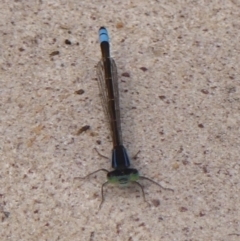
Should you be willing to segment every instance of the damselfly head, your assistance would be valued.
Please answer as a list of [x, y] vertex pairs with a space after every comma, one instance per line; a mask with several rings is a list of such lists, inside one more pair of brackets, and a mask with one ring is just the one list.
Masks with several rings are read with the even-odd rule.
[[131, 182], [136, 182], [139, 178], [139, 174], [138, 170], [130, 168], [126, 168], [128, 169], [120, 169], [114, 170], [108, 173], [107, 176], [108, 182], [114, 184], [119, 184], [121, 186], [125, 186], [129, 184]]

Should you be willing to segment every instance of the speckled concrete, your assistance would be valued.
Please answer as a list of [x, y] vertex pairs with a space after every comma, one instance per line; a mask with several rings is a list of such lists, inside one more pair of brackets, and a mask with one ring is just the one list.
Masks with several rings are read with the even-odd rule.
[[[0, 190], [1, 240], [46, 241], [60, 240], [65, 241], [127, 241], [184, 241], [213, 240], [236, 241], [240, 239], [240, 181], [240, 163], [239, 159], [240, 133], [240, 6], [239, 0], [189, 1], [72, 1], [3, 1], [1, 2], [0, 33]], [[139, 189], [134, 186], [124, 189], [109, 186], [105, 192], [105, 202], [99, 212], [101, 182], [106, 181], [105, 174], [98, 173], [86, 182], [73, 178], [83, 176], [100, 168], [110, 169], [110, 161], [100, 158], [93, 148], [97, 148], [103, 155], [110, 156], [111, 148], [110, 136], [101, 106], [96, 79], [95, 67], [100, 58], [100, 49], [97, 40], [97, 30], [102, 25], [107, 27], [111, 38], [112, 55], [118, 66], [124, 141], [131, 157], [141, 150], [137, 159], [132, 161], [134, 167], [138, 168], [143, 175], [150, 177], [167, 187], [174, 189], [174, 193], [160, 190], [150, 183], [144, 182], [147, 200], [151, 205], [144, 203]], [[86, 125], [90, 125], [90, 130], [78, 131]]]

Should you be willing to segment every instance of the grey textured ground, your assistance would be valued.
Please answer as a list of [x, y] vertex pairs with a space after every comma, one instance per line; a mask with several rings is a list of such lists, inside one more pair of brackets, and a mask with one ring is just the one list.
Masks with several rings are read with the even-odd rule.
[[[2, 1], [0, 13], [0, 105], [0, 180], [1, 240], [23, 240], [110, 241], [115, 240], [158, 241], [223, 240], [231, 241], [240, 239], [240, 214], [239, 210], [240, 196], [239, 169], [240, 123], [240, 44], [240, 4], [238, 0], [190, 1], [30, 1]], [[97, 30], [102, 25], [107, 26], [111, 38], [112, 54], [118, 66], [124, 141], [131, 157], [140, 149], [139, 158], [131, 162], [144, 175], [154, 179], [167, 187], [173, 188], [176, 192], [161, 191], [152, 184], [144, 182], [147, 200], [151, 203], [150, 207], [143, 201], [139, 189], [135, 186], [123, 189], [109, 187], [106, 191], [106, 200], [100, 212], [96, 213], [100, 202], [100, 186], [105, 180], [104, 174], [100, 174], [86, 182], [73, 179], [100, 168], [110, 168], [110, 162], [98, 156], [93, 148], [110, 157], [111, 144], [99, 97], [95, 71], [95, 67], [100, 58], [100, 49], [97, 40]], [[77, 135], [78, 129], [88, 124], [91, 129]], [[85, 92], [79, 95], [74, 92], [81, 89]]]

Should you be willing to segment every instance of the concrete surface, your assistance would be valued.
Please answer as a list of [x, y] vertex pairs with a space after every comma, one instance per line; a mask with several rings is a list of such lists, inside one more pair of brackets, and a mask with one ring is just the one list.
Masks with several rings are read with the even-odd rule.
[[[92, 241], [141, 241], [157, 241], [240, 240], [240, 214], [239, 210], [240, 196], [240, 163], [239, 159], [240, 133], [240, 6], [239, 0], [185, 1], [42, 1], [2, 1], [0, 13], [0, 68], [0, 188], [1, 240]], [[110, 157], [111, 149], [110, 134], [104, 117], [98, 92], [95, 67], [100, 58], [100, 51], [97, 34], [100, 25], [107, 27], [110, 35], [112, 55], [118, 65], [123, 135], [130, 157], [140, 150], [139, 157], [131, 162], [143, 175], [153, 179], [166, 187], [174, 188], [174, 193], [162, 190], [150, 183], [142, 181], [150, 207], [144, 202], [139, 188], [134, 186], [124, 189], [109, 186], [105, 191], [105, 202], [98, 213], [101, 185], [106, 179], [105, 174], [100, 173], [85, 181], [76, 179], [100, 168], [111, 169], [110, 161], [98, 156], [94, 149], [98, 149], [103, 155]], [[90, 125], [90, 130], [77, 133], [84, 125]]]

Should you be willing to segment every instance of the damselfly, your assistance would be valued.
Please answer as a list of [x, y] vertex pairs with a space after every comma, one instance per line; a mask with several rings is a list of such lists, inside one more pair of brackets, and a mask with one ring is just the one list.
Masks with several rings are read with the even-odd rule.
[[89, 176], [101, 171], [107, 172], [107, 181], [102, 184], [101, 190], [101, 194], [102, 198], [99, 208], [101, 208], [101, 206], [104, 201], [104, 187], [110, 183], [114, 184], [118, 184], [122, 186], [128, 185], [130, 183], [134, 183], [140, 187], [143, 195], [144, 201], [146, 201], [143, 186], [137, 181], [141, 179], [147, 180], [153, 183], [163, 189], [173, 191], [173, 189], [163, 187], [163, 186], [149, 178], [148, 177], [140, 176], [138, 170], [130, 167], [130, 160], [126, 150], [123, 145], [121, 127], [120, 115], [119, 98], [118, 83], [117, 68], [114, 59], [110, 55], [110, 49], [108, 33], [105, 27], [101, 27], [99, 30], [99, 40], [102, 54], [102, 58], [99, 62], [97, 66], [97, 76], [98, 82], [102, 103], [103, 108], [110, 127], [112, 139], [113, 146], [112, 153], [112, 168], [115, 170], [109, 171], [105, 169], [100, 169], [93, 172], [82, 178], [83, 179], [88, 178]]

